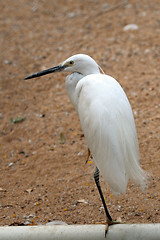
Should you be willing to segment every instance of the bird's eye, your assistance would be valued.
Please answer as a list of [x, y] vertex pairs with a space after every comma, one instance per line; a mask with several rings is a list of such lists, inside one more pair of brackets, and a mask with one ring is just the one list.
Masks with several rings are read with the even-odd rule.
[[70, 61], [69, 64], [72, 65], [73, 65], [74, 61]]

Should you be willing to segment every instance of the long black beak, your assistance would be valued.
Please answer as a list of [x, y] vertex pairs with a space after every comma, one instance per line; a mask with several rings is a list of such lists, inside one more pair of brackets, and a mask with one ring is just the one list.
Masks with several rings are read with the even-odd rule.
[[35, 78], [48, 74], [55, 72], [59, 72], [63, 70], [66, 66], [64, 65], [60, 65], [62, 64], [59, 65], [54, 67], [41, 71], [37, 73], [35, 73], [23, 79], [25, 80], [33, 78]]

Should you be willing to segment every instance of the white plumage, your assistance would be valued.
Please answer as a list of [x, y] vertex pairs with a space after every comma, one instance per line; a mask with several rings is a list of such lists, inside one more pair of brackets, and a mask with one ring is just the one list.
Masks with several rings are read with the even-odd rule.
[[[130, 104], [125, 93], [119, 83], [113, 78], [107, 75], [100, 73], [99, 68], [95, 61], [88, 56], [80, 54], [78, 54], [66, 60], [64, 64], [73, 60], [76, 64], [76, 58], [80, 59], [79, 64], [82, 62], [84, 63], [82, 68], [80, 67], [79, 73], [73, 71], [66, 79], [66, 87], [69, 97], [79, 116], [82, 128], [84, 134], [89, 148], [94, 159], [95, 163], [105, 180], [107, 182], [114, 194], [125, 193], [128, 181], [130, 179], [139, 184], [144, 188], [146, 181], [146, 174], [141, 168], [139, 162], [139, 153], [136, 129]], [[89, 69], [87, 64], [91, 59]], [[78, 66], [76, 66], [77, 70]], [[66, 69], [66, 71], [70, 69]]]
[[114, 194], [125, 193], [129, 178], [143, 187], [145, 187], [146, 181], [146, 174], [140, 166], [139, 159], [139, 153], [137, 136], [135, 124], [131, 106], [125, 93], [119, 83], [113, 78], [107, 75], [100, 73], [100, 69], [103, 71], [91, 57], [83, 54], [77, 54], [67, 59], [61, 64], [57, 66], [31, 75], [25, 79], [35, 78], [43, 75], [58, 71], [62, 71], [71, 72], [71, 74], [66, 77], [66, 89], [69, 97], [79, 116], [82, 129], [86, 139], [88, 147], [90, 150], [95, 162], [97, 168], [94, 177], [106, 214], [108, 224], [116, 223], [112, 219], [108, 211], [103, 195], [99, 182], [99, 169], [103, 177], [110, 187]]

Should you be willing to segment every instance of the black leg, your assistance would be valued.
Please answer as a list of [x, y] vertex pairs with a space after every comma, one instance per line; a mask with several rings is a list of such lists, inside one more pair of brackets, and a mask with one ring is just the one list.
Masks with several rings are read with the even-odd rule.
[[105, 202], [101, 188], [99, 181], [99, 170], [96, 166], [96, 172], [95, 170], [94, 176], [95, 182], [97, 187], [102, 201], [105, 211], [107, 219], [107, 223], [109, 224], [113, 224], [111, 223], [113, 222], [111, 217], [109, 213]]

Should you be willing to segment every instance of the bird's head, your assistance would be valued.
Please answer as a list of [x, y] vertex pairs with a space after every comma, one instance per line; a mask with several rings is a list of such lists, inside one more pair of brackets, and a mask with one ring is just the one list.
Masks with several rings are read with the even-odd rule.
[[67, 72], [77, 72], [85, 76], [86, 75], [90, 74], [99, 73], [99, 67], [97, 63], [89, 56], [84, 54], [77, 54], [70, 57], [62, 63], [62, 66], [65, 66], [64, 71]]
[[31, 75], [25, 78], [25, 80], [38, 77], [55, 72], [66, 71], [64, 72], [69, 72], [74, 73], [72, 72], [77, 72], [85, 76], [90, 74], [99, 73], [100, 73], [99, 67], [97, 63], [89, 56], [84, 54], [77, 54], [70, 57], [63, 62], [57, 66], [42, 71]]

